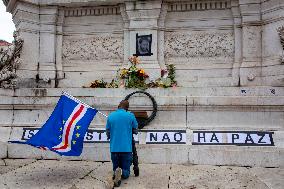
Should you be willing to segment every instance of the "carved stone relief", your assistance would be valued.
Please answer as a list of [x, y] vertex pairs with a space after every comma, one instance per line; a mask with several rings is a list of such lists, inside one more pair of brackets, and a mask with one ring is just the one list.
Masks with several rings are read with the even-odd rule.
[[64, 11], [64, 15], [67, 17], [77, 17], [82, 16], [107, 15], [117, 15], [120, 13], [119, 8], [118, 6], [101, 6], [97, 7], [91, 7], [73, 8], [66, 8]]
[[255, 57], [260, 56], [261, 49], [261, 45], [260, 41], [261, 37], [260, 28], [259, 26], [245, 26], [247, 27], [243, 27], [244, 32], [243, 39], [244, 47], [246, 47], [246, 49], [244, 52], [244, 57]]
[[192, 58], [202, 57], [206, 58], [211, 57], [233, 57], [234, 53], [234, 38], [232, 33], [191, 33], [169, 32], [165, 32], [165, 57], [167, 58], [171, 57]]
[[197, 1], [199, 2], [193, 1], [188, 1], [180, 2], [168, 3], [168, 11], [171, 12], [177, 12], [190, 11], [194, 11], [213, 10], [219, 10], [232, 8], [231, 7], [230, 1], [226, 0], [212, 0], [210, 1]]
[[83, 39], [77, 38], [78, 39], [70, 38], [65, 38], [63, 41], [63, 58], [66, 60], [93, 60], [116, 59], [123, 59], [123, 38], [118, 36], [117, 37], [111, 36], [95, 36], [91, 38], [81, 38]]
[[17, 79], [16, 70], [21, 63], [23, 61], [19, 58], [21, 53], [24, 40], [20, 37], [19, 37], [17, 32], [14, 32], [14, 40], [12, 44], [7, 49], [3, 50], [0, 51], [0, 87], [5, 88], [12, 88], [16, 87]]
[[279, 27], [277, 30], [280, 38], [281, 47], [282, 45], [283, 55], [279, 58], [281, 58], [281, 63], [284, 64], [284, 26], [281, 26], [283, 27]]

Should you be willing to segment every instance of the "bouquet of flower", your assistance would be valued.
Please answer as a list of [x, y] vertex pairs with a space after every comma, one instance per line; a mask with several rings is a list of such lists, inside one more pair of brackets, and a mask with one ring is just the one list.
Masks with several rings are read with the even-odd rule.
[[107, 86], [107, 82], [106, 82], [102, 79], [100, 80], [96, 80], [91, 83], [90, 87], [93, 88], [106, 88]]
[[140, 61], [137, 56], [133, 56], [129, 58], [131, 65], [129, 68], [124, 68], [120, 70], [119, 75], [120, 79], [123, 79], [125, 82], [125, 87], [128, 88], [142, 88], [142, 89], [147, 87], [146, 80], [146, 79], [150, 77], [146, 74], [144, 69], [138, 68], [137, 69], [137, 65], [141, 62]]
[[167, 65], [166, 69], [162, 69], [161, 72], [161, 77], [157, 79], [154, 81], [148, 81], [149, 76], [145, 71], [144, 69], [136, 67], [140, 62], [139, 58], [137, 56], [133, 56], [129, 58], [130, 66], [118, 70], [116, 78], [111, 81], [110, 83], [106, 82], [102, 79], [100, 80], [96, 80], [91, 83], [90, 87], [95, 88], [129, 88], [136, 88], [143, 89], [159, 87], [164, 88], [172, 87], [176, 87], [177, 86], [177, 82], [175, 79], [175, 66], [171, 64]]

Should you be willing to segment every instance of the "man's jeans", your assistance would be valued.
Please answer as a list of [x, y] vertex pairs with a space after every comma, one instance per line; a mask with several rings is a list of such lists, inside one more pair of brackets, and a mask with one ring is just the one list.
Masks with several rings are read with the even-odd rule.
[[132, 152], [112, 152], [111, 154], [111, 158], [113, 165], [113, 171], [115, 171], [118, 167], [122, 169], [122, 177], [123, 179], [127, 179], [129, 177], [130, 173], [130, 167], [132, 163]]

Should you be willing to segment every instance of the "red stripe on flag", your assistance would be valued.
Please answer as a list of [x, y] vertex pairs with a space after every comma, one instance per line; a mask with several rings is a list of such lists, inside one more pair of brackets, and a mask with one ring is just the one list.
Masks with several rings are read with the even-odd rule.
[[66, 131], [65, 139], [65, 143], [64, 146], [63, 146], [59, 148], [53, 148], [53, 150], [66, 149], [68, 146], [68, 139], [70, 132], [70, 130], [74, 120], [82, 113], [84, 107], [82, 104], [79, 109], [74, 115], [68, 125]]

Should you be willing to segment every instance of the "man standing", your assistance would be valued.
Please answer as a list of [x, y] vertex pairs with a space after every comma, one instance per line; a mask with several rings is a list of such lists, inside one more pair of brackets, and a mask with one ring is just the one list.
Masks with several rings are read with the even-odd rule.
[[126, 99], [120, 102], [117, 110], [111, 113], [108, 117], [106, 126], [106, 130], [108, 138], [110, 138], [110, 145], [111, 159], [113, 164], [114, 178], [114, 186], [116, 187], [120, 186], [121, 182], [121, 178], [126, 180], [130, 174], [130, 167], [132, 163], [132, 130], [136, 130], [138, 126], [135, 116], [131, 113], [127, 111], [129, 107], [129, 103]]

